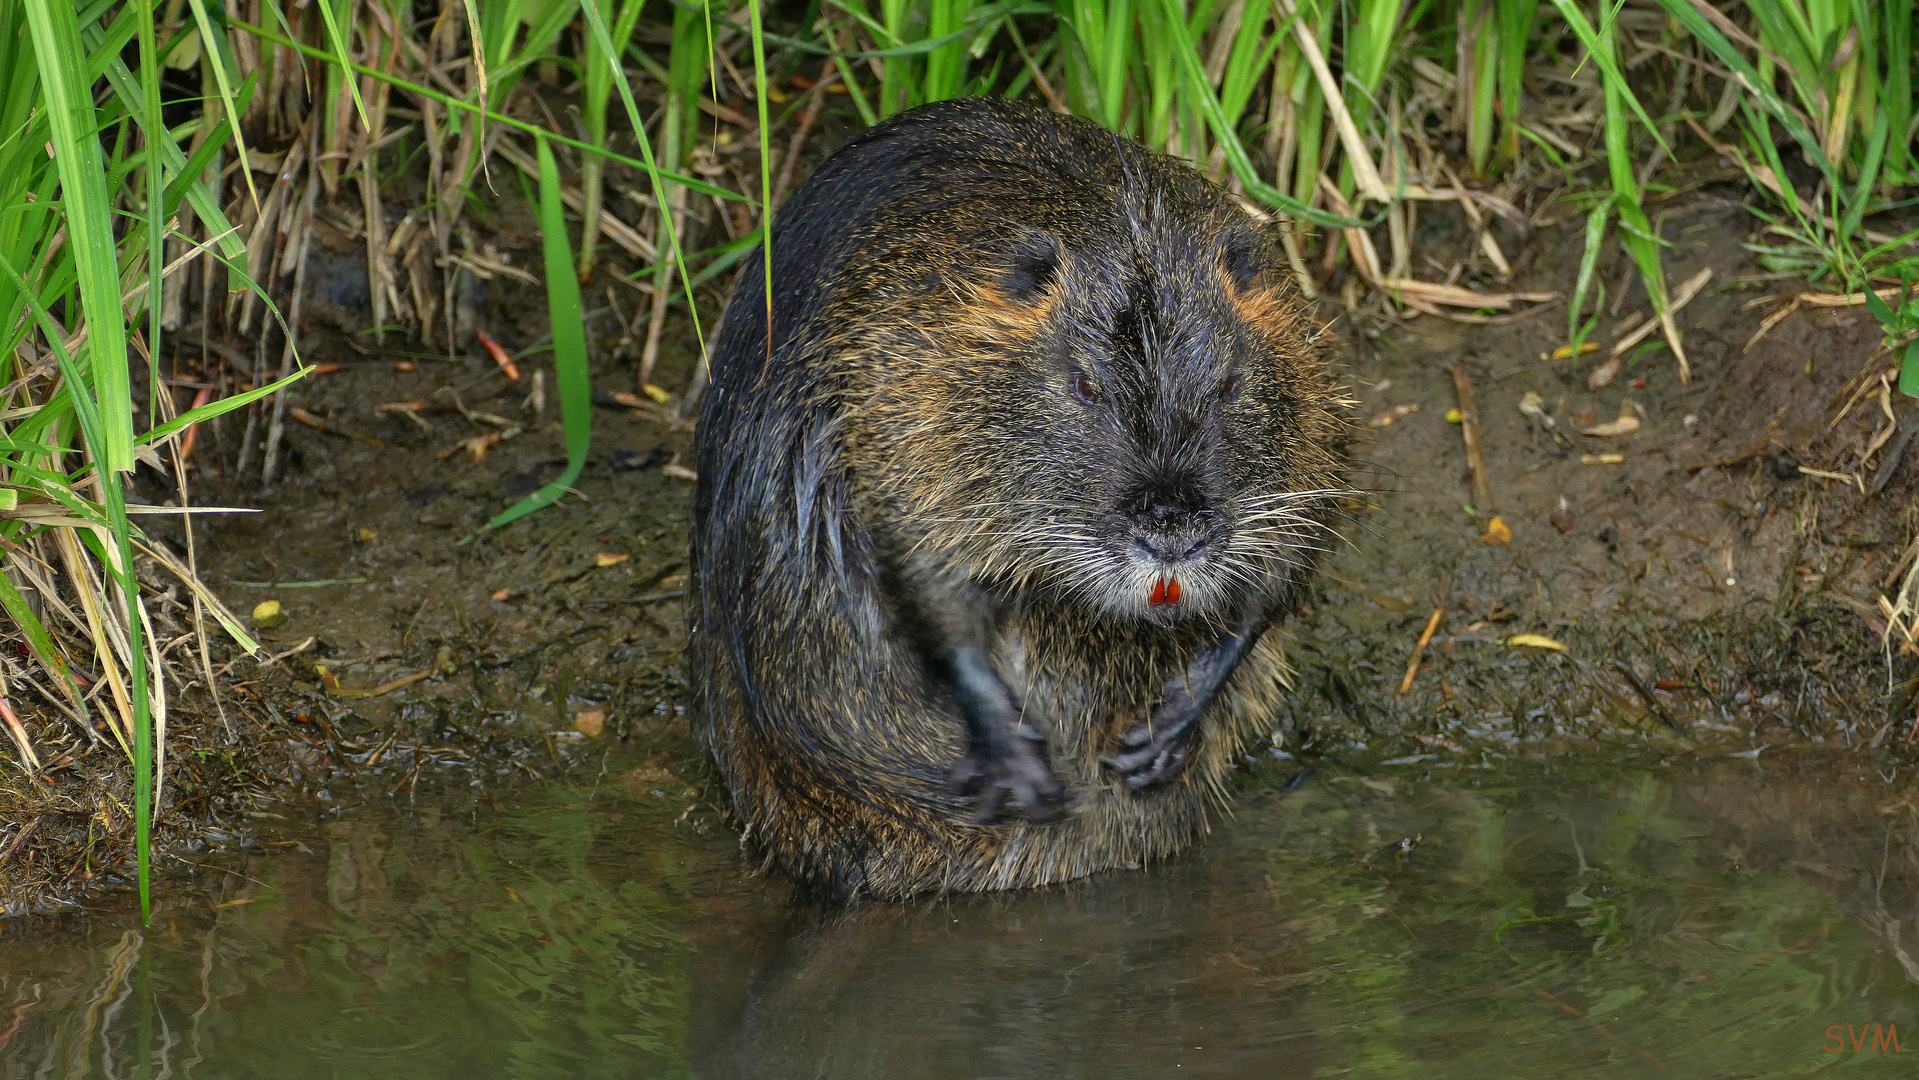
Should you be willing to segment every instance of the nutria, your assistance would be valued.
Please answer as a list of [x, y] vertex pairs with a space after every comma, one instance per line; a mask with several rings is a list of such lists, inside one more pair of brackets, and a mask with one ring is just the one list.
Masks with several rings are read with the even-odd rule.
[[721, 772], [747, 835], [776, 867], [839, 894], [885, 896], [1036, 886], [1173, 855], [1201, 831], [1246, 735], [1267, 729], [1286, 686], [1283, 655], [1265, 631], [1295, 608], [1336, 509], [1345, 419], [1314, 331], [1277, 260], [1273, 233], [1193, 169], [1124, 141], [1093, 123], [994, 99], [927, 104], [874, 127], [829, 154], [777, 213], [770, 326], [760, 270], [747, 270], [722, 322], [699, 426], [688, 657], [695, 736]]

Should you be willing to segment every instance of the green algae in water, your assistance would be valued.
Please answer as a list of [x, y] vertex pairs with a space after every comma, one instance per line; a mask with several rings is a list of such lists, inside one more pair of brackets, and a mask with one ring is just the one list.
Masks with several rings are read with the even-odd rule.
[[320, 825], [275, 856], [238, 864], [208, 892], [175, 878], [151, 929], [113, 911], [0, 938], [0, 1076], [321, 1077], [1148, 1077], [1912, 1076], [1919, 1031], [1919, 968], [1899, 934], [1919, 913], [1919, 859], [1910, 786], [1851, 774], [1843, 763], [1736, 763], [1659, 771], [1483, 772], [1456, 770], [1432, 779], [1326, 771], [1292, 792], [1256, 778], [1212, 838], [1184, 860], [1040, 891], [827, 910], [793, 901], [781, 881], [757, 875], [723, 830], [701, 839], [682, 816], [690, 796], [551, 787], [540, 802], [494, 813], [360, 813]]

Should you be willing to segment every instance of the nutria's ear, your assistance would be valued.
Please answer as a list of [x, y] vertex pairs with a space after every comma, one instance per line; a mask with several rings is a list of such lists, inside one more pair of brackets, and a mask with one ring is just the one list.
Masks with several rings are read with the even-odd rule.
[[1236, 228], [1229, 231], [1224, 238], [1220, 259], [1221, 268], [1230, 287], [1235, 294], [1243, 295], [1253, 290], [1259, 283], [1267, 267], [1270, 253], [1267, 238], [1258, 231], [1248, 228]]
[[1060, 275], [1062, 258], [1059, 244], [1052, 236], [1042, 233], [1035, 233], [1015, 239], [1009, 252], [1008, 267], [1000, 283], [1010, 299], [1023, 303], [1035, 303], [1042, 299]]

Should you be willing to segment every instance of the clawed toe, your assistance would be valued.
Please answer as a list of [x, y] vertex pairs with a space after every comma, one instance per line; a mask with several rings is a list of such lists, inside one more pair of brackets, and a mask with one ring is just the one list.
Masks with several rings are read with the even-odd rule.
[[1140, 792], [1170, 782], [1182, 773], [1187, 762], [1189, 741], [1177, 732], [1163, 732], [1156, 736], [1150, 725], [1142, 724], [1127, 733], [1121, 741], [1119, 753], [1105, 762], [1119, 777], [1130, 791]]
[[1063, 814], [1067, 799], [1065, 788], [1046, 765], [1042, 748], [1022, 743], [999, 755], [970, 754], [955, 765], [949, 778], [950, 787], [956, 794], [979, 797], [973, 813], [974, 824], [991, 825], [1001, 818], [1009, 793], [1022, 818], [1031, 824], [1046, 824], [1058, 820]]

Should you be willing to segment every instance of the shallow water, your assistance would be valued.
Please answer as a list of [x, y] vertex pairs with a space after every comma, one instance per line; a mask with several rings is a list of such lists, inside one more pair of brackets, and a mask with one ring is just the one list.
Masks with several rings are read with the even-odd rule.
[[691, 828], [686, 797], [562, 783], [499, 810], [365, 808], [289, 833], [274, 853], [229, 859], [163, 882], [150, 928], [119, 907], [0, 925], [0, 1077], [435, 1077], [632, 1076], [904, 1078], [1739, 1076], [1909, 1076], [1919, 1072], [1919, 970], [1910, 928], [1919, 917], [1919, 799], [1906, 779], [1864, 775], [1832, 758], [1665, 767], [1349, 772], [1282, 761], [1247, 782], [1232, 817], [1189, 858], [1029, 893], [829, 910], [794, 902], [779, 879], [752, 875], [730, 836]]

